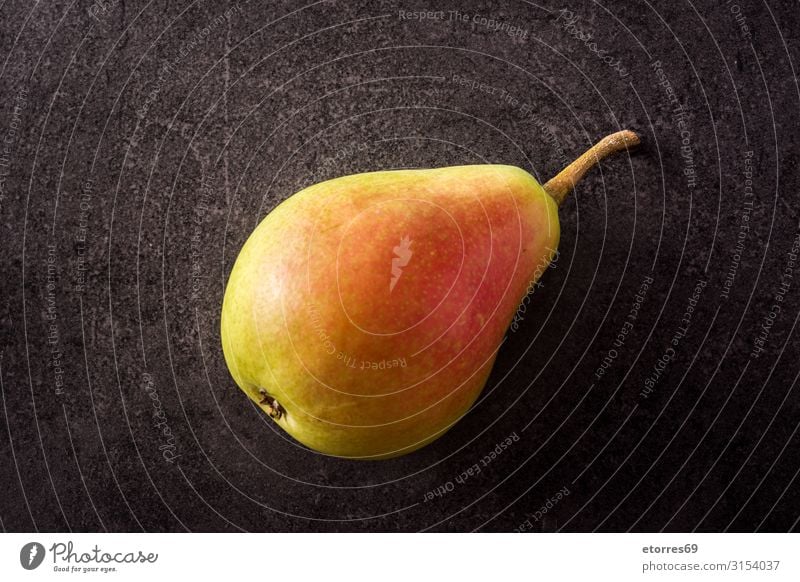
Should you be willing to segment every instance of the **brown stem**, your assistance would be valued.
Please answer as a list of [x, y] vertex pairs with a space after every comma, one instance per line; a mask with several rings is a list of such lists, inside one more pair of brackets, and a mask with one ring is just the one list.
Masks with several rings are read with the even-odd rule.
[[637, 147], [640, 143], [640, 139], [637, 134], [629, 130], [622, 130], [605, 137], [570, 164], [544, 185], [544, 189], [560, 206], [569, 192], [571, 192], [579, 180], [592, 168], [609, 155]]

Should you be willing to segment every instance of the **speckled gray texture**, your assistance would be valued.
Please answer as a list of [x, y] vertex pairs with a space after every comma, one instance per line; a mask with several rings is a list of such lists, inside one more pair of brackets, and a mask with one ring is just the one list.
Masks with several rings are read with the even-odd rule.
[[[592, 531], [785, 531], [799, 527], [798, 403], [800, 272], [788, 272], [798, 234], [798, 8], [794, 1], [534, 4], [520, 1], [439, 3], [345, 2], [196, 2], [32, 3], [10, 0], [0, 7], [0, 134], [5, 136], [1, 182], [0, 427], [0, 520], [7, 531], [417, 531]], [[489, 162], [519, 165], [545, 180], [599, 137], [623, 126], [640, 131], [646, 143], [636, 155], [617, 157], [589, 175], [562, 209], [562, 247], [556, 267], [547, 271], [518, 330], [509, 333], [482, 399], [456, 427], [432, 445], [399, 460], [359, 463], [323, 457], [299, 448], [248, 402], [225, 370], [218, 334], [221, 299], [233, 259], [252, 229], [277, 203], [310, 182], [368, 170]], [[520, 437], [476, 475], [456, 480], [510, 434]], [[633, 325], [625, 326], [641, 285], [652, 274]], [[685, 334], [680, 329], [698, 281], [704, 282]], [[428, 9], [444, 12], [419, 21], [406, 13]]]

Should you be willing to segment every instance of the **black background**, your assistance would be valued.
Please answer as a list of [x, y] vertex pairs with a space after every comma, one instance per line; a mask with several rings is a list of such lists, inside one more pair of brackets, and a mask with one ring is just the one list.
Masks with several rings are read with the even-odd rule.
[[[36, 3], [9, 0], [0, 7], [0, 131], [7, 143], [0, 220], [2, 247], [0, 469], [0, 518], [6, 531], [417, 531], [693, 531], [783, 531], [797, 529], [800, 512], [798, 409], [800, 274], [782, 279], [798, 234], [798, 9], [796, 1], [764, 2], [459, 3], [323, 2], [182, 2]], [[646, 143], [635, 155], [611, 158], [586, 178], [562, 209], [561, 256], [544, 277], [518, 330], [509, 334], [481, 400], [453, 430], [425, 449], [397, 460], [359, 463], [324, 457], [301, 448], [273, 426], [236, 388], [224, 365], [218, 331], [224, 283], [239, 249], [253, 228], [276, 204], [309, 183], [361, 171], [488, 162], [518, 165], [545, 180], [603, 135], [624, 127], [639, 130]], [[699, 280], [707, 282], [685, 335], [648, 398], [639, 394], [677, 329]], [[654, 277], [633, 329], [602, 380], [594, 376], [624, 322], [644, 277]], [[159, 396], [178, 458], [165, 460], [146, 375]], [[477, 475], [458, 483], [458, 477], [513, 433], [520, 438]], [[517, 36], [472, 21], [476, 15], [520, 28]], [[401, 11], [444, 10], [444, 19], [410, 20]], [[765, 323], [771, 324], [762, 354], [751, 354]], [[674, 117], [677, 104], [685, 111], [685, 128]], [[785, 299], [771, 320], [776, 293]], [[457, 9], [468, 16], [465, 23], [447, 12]], [[425, 502], [427, 491], [448, 491]]]

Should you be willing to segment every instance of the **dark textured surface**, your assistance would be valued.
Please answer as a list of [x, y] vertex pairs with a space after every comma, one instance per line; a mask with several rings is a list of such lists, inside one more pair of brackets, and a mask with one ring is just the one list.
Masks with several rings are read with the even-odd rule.
[[[800, 510], [798, 411], [800, 272], [787, 276], [798, 231], [798, 10], [796, 2], [574, 3], [572, 17], [554, 2], [441, 3], [432, 10], [462, 10], [468, 22], [450, 16], [420, 22], [402, 18], [399, 11], [425, 9], [424, 3], [356, 2], [289, 3], [121, 2], [101, 5], [9, 1], [0, 6], [0, 132], [6, 136], [0, 215], [2, 248], [0, 470], [0, 517], [4, 530], [249, 531], [355, 530], [778, 531], [797, 529]], [[397, 461], [358, 463], [326, 458], [298, 448], [250, 404], [227, 374], [218, 339], [221, 298], [232, 262], [252, 228], [277, 203], [310, 182], [364, 170], [490, 162], [520, 165], [545, 180], [597, 138], [623, 126], [640, 130], [647, 144], [634, 156], [610, 159], [584, 181], [562, 209], [562, 247], [556, 267], [548, 270], [519, 329], [509, 334], [483, 397], [467, 417], [435, 444]], [[685, 334], [647, 398], [639, 394], [674, 337], [698, 280], [707, 281]], [[654, 276], [635, 323], [601, 380], [594, 376], [627, 318], [641, 281]], [[511, 433], [520, 438], [474, 477], [455, 481]], [[517, 36], [471, 21], [478, 14], [521, 29]], [[752, 351], [766, 327], [770, 331], [757, 358]], [[426, 493], [439, 487], [452, 490], [425, 502]]]

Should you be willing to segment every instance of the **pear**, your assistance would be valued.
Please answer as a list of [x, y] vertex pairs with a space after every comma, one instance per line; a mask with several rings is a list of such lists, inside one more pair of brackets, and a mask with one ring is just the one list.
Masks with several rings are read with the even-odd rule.
[[263, 220], [242, 247], [226, 286], [221, 319], [221, 339], [226, 362], [236, 384], [285, 431], [309, 448], [325, 454], [355, 459], [381, 459], [407, 454], [437, 439], [466, 413], [484, 387], [505, 333], [521, 300], [554, 256], [559, 242], [558, 206], [585, 173], [607, 155], [636, 146], [640, 138], [626, 129], [603, 139], [543, 186], [523, 169], [506, 165], [476, 165], [417, 170], [383, 171], [346, 176], [310, 186], [285, 200]]

